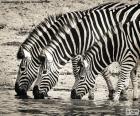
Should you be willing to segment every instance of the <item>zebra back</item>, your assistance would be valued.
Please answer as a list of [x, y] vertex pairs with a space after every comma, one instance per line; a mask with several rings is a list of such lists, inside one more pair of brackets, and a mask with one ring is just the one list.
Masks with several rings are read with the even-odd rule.
[[[37, 58], [37, 54], [40, 54], [40, 49], [44, 48], [51, 40], [55, 34], [59, 31], [59, 28], [64, 28], [62, 27], [66, 24], [70, 24], [68, 23], [71, 22], [71, 18], [72, 19], [76, 21], [77, 21], [83, 17], [90, 12], [95, 10], [104, 9], [110, 9], [110, 10], [115, 8], [116, 9], [124, 7], [128, 7], [130, 5], [126, 4], [117, 2], [116, 3], [110, 2], [112, 3], [108, 3], [102, 4], [96, 7], [94, 7], [90, 9], [82, 11], [76, 11], [64, 14], [60, 14], [53, 16], [48, 16], [48, 18], [43, 21], [32, 30], [34, 31], [30, 32], [30, 33], [26, 40], [23, 42], [20, 48], [18, 53], [17, 54], [17, 58], [20, 58], [21, 54], [22, 48], [26, 49], [28, 51], [34, 56], [35, 53]], [[53, 29], [50, 29], [51, 26], [53, 26]], [[34, 52], [34, 46], [36, 50]], [[36, 47], [37, 45], [39, 47]], [[20, 55], [19, 53], [20, 51]]]

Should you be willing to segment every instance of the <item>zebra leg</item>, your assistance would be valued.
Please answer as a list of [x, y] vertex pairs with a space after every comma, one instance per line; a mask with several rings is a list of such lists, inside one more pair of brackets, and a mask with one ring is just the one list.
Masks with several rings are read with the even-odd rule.
[[[131, 80], [133, 89], [133, 99], [134, 101], [138, 99], [138, 73], [135, 72], [138, 70], [138, 64], [136, 64], [136, 65], [131, 72], [130, 75]], [[127, 92], [126, 91], [128, 90], [125, 90], [121, 92], [121, 96], [120, 99], [123, 100], [127, 100]]]
[[113, 95], [115, 91], [113, 87], [112, 83], [110, 79], [111, 74], [109, 70], [107, 69], [109, 68], [105, 68], [105, 69], [102, 73], [102, 75], [104, 78], [106, 82], [108, 88], [109, 94], [108, 96], [111, 101], [113, 99]]
[[127, 91], [128, 93], [127, 89], [128, 91], [128, 88], [125, 88], [125, 89], [121, 91], [119, 100], [125, 101], [128, 100]]
[[117, 87], [115, 91], [114, 97], [113, 101], [114, 99], [114, 102], [118, 102], [120, 97], [121, 91], [122, 93], [124, 89], [125, 91], [127, 87], [128, 88], [130, 77], [129, 79], [130, 75], [131, 74], [127, 74], [128, 76], [121, 78], [123, 77], [119, 78], [118, 84], [117, 82]]
[[[133, 69], [131, 73], [131, 77], [133, 89], [133, 101], [139, 100], [138, 99], [138, 95], [139, 97], [138, 90], [138, 76], [139, 74], [137, 70], [138, 70], [138, 63], [134, 69]], [[136, 71], [137, 71], [137, 72], [136, 73]]]
[[[114, 88], [110, 79], [111, 75], [110, 70], [109, 72], [108, 68], [104, 68], [106, 69], [102, 72], [102, 74], [107, 84], [108, 90], [109, 92], [109, 96], [108, 96], [110, 100], [113, 100], [113, 96], [115, 92], [115, 88]], [[120, 99], [123, 100], [127, 100], [127, 89], [126, 89], [122, 91], [120, 95]]]
[[89, 95], [88, 96], [89, 100], [94, 100], [94, 89], [90, 89], [92, 90], [89, 90]]
[[124, 90], [128, 88], [130, 79], [130, 74], [133, 69], [136, 65], [136, 62], [137, 60], [132, 54], [130, 50], [125, 56], [123, 59], [125, 60], [120, 60], [123, 62], [120, 62], [120, 65], [121, 69], [119, 74], [119, 78], [116, 89], [113, 100], [114, 100], [115, 104], [116, 103], [118, 102], [120, 97], [120, 93]]

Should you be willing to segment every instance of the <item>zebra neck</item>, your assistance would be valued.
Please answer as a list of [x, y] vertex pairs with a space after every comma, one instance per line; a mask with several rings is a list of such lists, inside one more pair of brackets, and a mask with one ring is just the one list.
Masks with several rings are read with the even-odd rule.
[[60, 53], [57, 47], [55, 48], [54, 49], [52, 43], [49, 47], [48, 46], [46, 50], [45, 48], [45, 53], [47, 57], [48, 60], [52, 62], [54, 62], [54, 64], [58, 67], [56, 68], [61, 69], [71, 58], [72, 60], [72, 56], [62, 55], [61, 51]]
[[37, 59], [40, 54], [41, 50], [41, 46], [38, 46], [35, 42], [34, 44], [34, 40], [32, 43], [28, 42], [25, 42], [22, 44], [23, 48], [30, 52], [30, 53], [32, 57]]

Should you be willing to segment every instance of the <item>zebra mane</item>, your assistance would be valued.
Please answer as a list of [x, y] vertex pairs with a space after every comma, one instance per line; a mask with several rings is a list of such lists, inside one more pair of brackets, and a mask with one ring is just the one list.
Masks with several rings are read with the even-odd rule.
[[68, 33], [71, 28], [75, 27], [77, 23], [75, 19], [73, 18], [72, 17], [71, 21], [70, 21], [63, 26], [62, 26], [58, 32], [58, 34], [64, 33]]
[[63, 26], [61, 26], [56, 34], [56, 38], [58, 35], [58, 37], [62, 37], [65, 35], [63, 34], [68, 34], [70, 32], [71, 28], [76, 28], [77, 24], [81, 21], [82, 21], [82, 18], [78, 17], [80, 18], [76, 19], [72, 17], [71, 16], [70, 20], [66, 19], [67, 24], [66, 22]]
[[[23, 50], [20, 48], [23, 48], [27, 50], [28, 51], [29, 51], [33, 48], [34, 44], [39, 40], [35, 39], [34, 39], [38, 33], [37, 32], [41, 26], [43, 26], [47, 29], [51, 27], [54, 28], [52, 27], [63, 14], [59, 14], [55, 15], [51, 15], [46, 18], [42, 21], [31, 31], [27, 38], [21, 45], [19, 49], [17, 54], [17, 58], [21, 57], [18, 55], [21, 54], [21, 50]], [[56, 31], [56, 35], [53, 36], [56, 37], [57, 35], [61, 35], [63, 33], [67, 33], [68, 30], [73, 26], [74, 26], [75, 19], [71, 17], [71, 19], [69, 18], [68, 20], [67, 18], [65, 19], [66, 21], [63, 26], [60, 27], [59, 30]], [[33, 38], [34, 40], [32, 41]]]
[[58, 20], [63, 14], [61, 12], [60, 14], [50, 15], [46, 18], [45, 17], [44, 21], [41, 22], [38, 26], [43, 23], [44, 23], [45, 20], [45, 23], [51, 26], [52, 25], [57, 21], [55, 20]]
[[43, 21], [42, 21], [36, 26], [34, 28], [29, 34], [27, 38], [26, 40], [25, 38], [25, 40], [21, 45], [23, 48], [28, 49], [29, 52], [32, 47], [33, 45], [34, 44], [30, 43], [32, 36], [34, 38], [35, 33], [38, 29], [39, 30], [40, 27], [44, 25], [45, 25], [45, 27], [46, 29], [51, 27], [51, 25], [52, 25], [63, 15], [61, 14], [58, 14], [54, 15], [49, 15], [46, 19], [45, 17]]

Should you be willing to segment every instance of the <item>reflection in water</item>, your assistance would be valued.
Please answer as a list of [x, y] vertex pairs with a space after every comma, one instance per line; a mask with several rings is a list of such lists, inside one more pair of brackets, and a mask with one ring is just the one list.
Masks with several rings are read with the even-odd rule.
[[[115, 115], [121, 116], [125, 115], [125, 112], [126, 108], [137, 108], [137, 110], [140, 106], [140, 104], [137, 100], [137, 102], [128, 101], [122, 102], [116, 106], [111, 106], [109, 100], [99, 100], [95, 101], [85, 100], [79, 100], [61, 99], [65, 96], [61, 96], [61, 98], [51, 98], [43, 100], [40, 99], [40, 100], [33, 99], [32, 96], [27, 99], [20, 99], [17, 97], [15, 97], [15, 92], [12, 90], [0, 90], [0, 114], [8, 114], [16, 116], [17, 115], [39, 115], [48, 115], [55, 116], [53, 115], [62, 116], [69, 116], [73, 115], [86, 116], [108, 116], [106, 115], [113, 116], [117, 116]], [[69, 96], [65, 97], [68, 98], [69, 98]]]

